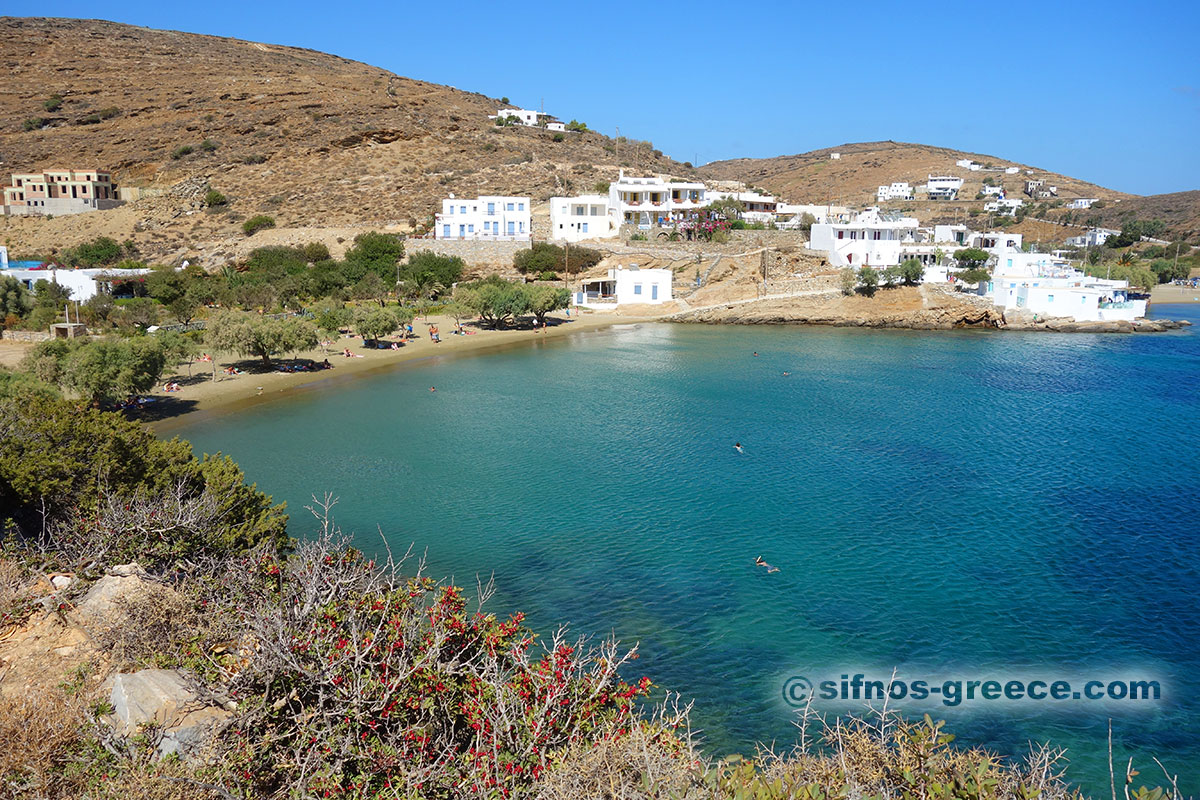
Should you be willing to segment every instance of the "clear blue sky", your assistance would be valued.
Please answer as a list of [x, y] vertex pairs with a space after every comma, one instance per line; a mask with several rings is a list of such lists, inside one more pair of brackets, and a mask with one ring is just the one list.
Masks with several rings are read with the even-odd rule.
[[1147, 194], [1200, 188], [1200, 3], [1195, 0], [989, 2], [755, 2], [495, 2], [331, 3], [208, 0], [194, 4], [141, 0], [103, 4], [73, 0], [8, 0], [2, 13], [20, 16], [103, 17], [114, 21], [317, 49], [382, 67], [399, 74], [491, 95], [581, 121], [602, 132], [649, 140], [678, 160], [699, 161], [789, 154], [850, 142], [890, 139], [951, 147], [1011, 159], [1129, 192]]

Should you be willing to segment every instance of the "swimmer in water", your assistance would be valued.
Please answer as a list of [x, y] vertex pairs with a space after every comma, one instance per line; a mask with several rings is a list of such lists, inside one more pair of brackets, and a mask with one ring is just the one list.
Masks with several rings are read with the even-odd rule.
[[781, 374], [784, 376], [790, 376], [791, 373], [787, 371], [785, 371]]
[[744, 451], [743, 446], [739, 443], [741, 442], [735, 442], [734, 447], [739, 453], [744, 453]]
[[433, 386], [432, 385], [429, 389], [430, 392], [436, 392], [436, 388]]
[[767, 570], [768, 574], [778, 572], [779, 568], [769, 564], [770, 563], [764, 561], [761, 556], [757, 556], [755, 560], [755, 565], [765, 567]]
[[753, 356], [756, 357], [758, 356], [758, 354], [755, 350], [755, 352], [753, 352]]

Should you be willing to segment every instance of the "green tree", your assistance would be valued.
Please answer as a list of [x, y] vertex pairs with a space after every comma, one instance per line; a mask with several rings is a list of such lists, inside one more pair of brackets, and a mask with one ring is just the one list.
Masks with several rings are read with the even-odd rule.
[[11, 276], [0, 274], [0, 325], [4, 324], [7, 317], [22, 318], [28, 314], [34, 306], [33, 298], [23, 284]]
[[1187, 264], [1176, 264], [1172, 261], [1167, 259], [1158, 259], [1153, 261], [1150, 267], [1157, 277], [1159, 283], [1169, 283], [1175, 280], [1183, 280], [1189, 278], [1190, 270]]
[[147, 297], [138, 297], [118, 302], [119, 315], [117, 319], [119, 324], [131, 328], [145, 329], [159, 322], [162, 306], [156, 301]]
[[532, 274], [539, 275], [544, 272], [563, 272], [574, 274], [597, 265], [603, 258], [603, 253], [595, 249], [578, 246], [566, 248], [547, 243], [534, 243], [530, 249], [518, 251], [513, 258], [514, 267], [523, 274]]
[[914, 286], [920, 284], [923, 280], [925, 269], [919, 260], [915, 259], [909, 259], [900, 265], [901, 276], [905, 285]]
[[172, 317], [177, 320], [180, 324], [187, 325], [194, 319], [198, 309], [198, 305], [190, 293], [181, 296], [169, 303], [167, 307]]
[[353, 287], [351, 293], [353, 298], [357, 300], [372, 300], [377, 302], [382, 309], [389, 289], [377, 272], [368, 272]]
[[206, 330], [205, 341], [214, 351], [235, 353], [244, 357], [257, 357], [262, 359], [264, 365], [270, 366], [272, 355], [279, 355], [316, 348], [318, 341], [317, 329], [313, 323], [296, 317], [278, 319], [245, 312], [227, 312], [211, 319]]
[[116, 264], [124, 256], [124, 250], [118, 242], [108, 237], [100, 237], [95, 240], [64, 251], [61, 259], [70, 266], [92, 267]]
[[865, 265], [858, 270], [858, 291], [862, 294], [869, 297], [873, 296], [878, 288], [879, 280], [879, 273], [874, 269]]
[[840, 270], [840, 283], [841, 293], [845, 296], [850, 296], [854, 294], [858, 284], [858, 276], [855, 270], [849, 266]]
[[528, 295], [528, 310], [534, 314], [536, 323], [539, 327], [546, 322], [546, 317], [550, 312], [568, 307], [571, 299], [570, 292], [565, 288], [546, 285], [533, 285], [525, 287]]
[[398, 262], [403, 258], [405, 251], [404, 244], [398, 236], [375, 232], [368, 232], [356, 236], [352, 247], [347, 250], [345, 255], [346, 275], [351, 282], [358, 282], [368, 271], [373, 271], [390, 284], [395, 282]]
[[321, 337], [321, 344], [323, 352], [327, 355], [327, 341], [336, 340], [340, 335], [342, 328], [352, 325], [355, 313], [339, 302], [323, 301], [322, 305], [315, 309], [314, 322]]
[[887, 267], [880, 272], [880, 277], [883, 284], [889, 288], [893, 287], [902, 281], [903, 277], [901, 267], [897, 265]]
[[709, 212], [710, 215], [729, 220], [739, 219], [740, 215], [745, 209], [744, 203], [734, 198], [721, 198], [708, 204], [703, 210]]
[[960, 269], [966, 269], [968, 270], [981, 267], [987, 262], [989, 255], [986, 251], [980, 248], [973, 247], [956, 250], [953, 255]]
[[[36, 536], [50, 526], [78, 533], [83, 545], [95, 553], [93, 537], [107, 536], [109, 550], [104, 554], [103, 565], [136, 560], [148, 569], [182, 556], [243, 551], [263, 542], [281, 548], [288, 543], [283, 506], [274, 506], [269, 497], [244, 483], [242, 472], [228, 458], [220, 455], [195, 459], [186, 441], [158, 439], [150, 430], [117, 414], [77, 408], [74, 404], [28, 388], [20, 388], [9, 397], [0, 397], [0, 507], [16, 522], [18, 532]], [[118, 531], [116, 535], [85, 525], [55, 526], [55, 522], [93, 520], [110, 497], [130, 501], [169, 491], [187, 499], [205, 496], [212, 501], [214, 512], [203, 530]], [[72, 556], [79, 554], [66, 551], [63, 556], [73, 567]]]
[[148, 391], [156, 384], [165, 366], [165, 354], [161, 342], [153, 338], [138, 338], [112, 341], [100, 340], [89, 342], [73, 350], [66, 358], [63, 370], [62, 381], [67, 388], [96, 405], [109, 400], [128, 397]]
[[806, 237], [811, 236], [811, 228], [817, 221], [815, 216], [810, 213], [806, 212], [801, 215], [799, 225], [799, 229]]
[[385, 308], [360, 308], [355, 311], [353, 323], [355, 331], [366, 341], [377, 343], [379, 339], [396, 331], [401, 325], [412, 319], [411, 311], [397, 307]]
[[164, 305], [168, 305], [185, 294], [189, 283], [185, 275], [168, 266], [155, 266], [145, 277], [145, 287], [147, 295]]
[[116, 308], [116, 304], [112, 296], [106, 293], [99, 292], [82, 304], [80, 308], [82, 316], [90, 328], [95, 329], [106, 326], [110, 323], [110, 319]]
[[462, 258], [454, 256], [445, 256], [429, 251], [418, 251], [409, 255], [408, 262], [401, 267], [400, 278], [402, 285], [416, 288], [418, 295], [423, 294], [435, 297], [461, 279], [466, 265]]
[[517, 316], [526, 313], [529, 309], [529, 294], [524, 289], [524, 285], [505, 280], [494, 275], [486, 279], [469, 284], [461, 285], [455, 293], [454, 298], [480, 316], [486, 325], [491, 328], [511, 324]]

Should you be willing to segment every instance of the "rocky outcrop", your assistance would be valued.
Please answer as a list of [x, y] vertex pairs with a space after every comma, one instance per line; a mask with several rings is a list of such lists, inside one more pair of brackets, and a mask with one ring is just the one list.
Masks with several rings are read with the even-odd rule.
[[231, 715], [224, 708], [203, 701], [186, 674], [176, 670], [147, 669], [132, 673], [119, 673], [110, 677], [102, 686], [114, 711], [105, 718], [118, 735], [125, 737], [136, 735], [146, 726], [153, 725], [161, 734], [158, 743], [158, 751], [162, 756], [177, 754], [186, 760], [199, 758], [210, 735]]

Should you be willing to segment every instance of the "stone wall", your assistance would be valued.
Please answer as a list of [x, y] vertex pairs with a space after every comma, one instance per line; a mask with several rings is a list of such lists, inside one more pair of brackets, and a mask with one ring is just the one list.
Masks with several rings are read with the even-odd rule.
[[41, 331], [4, 330], [0, 332], [0, 339], [13, 341], [30, 342], [39, 342], [48, 340], [53, 337], [49, 332]]
[[531, 249], [531, 241], [503, 241], [420, 239], [410, 238], [405, 243], [406, 252], [410, 254], [419, 251], [431, 251], [440, 255], [461, 257], [471, 267], [479, 266], [512, 267], [515, 252]]

